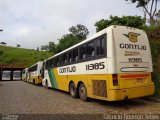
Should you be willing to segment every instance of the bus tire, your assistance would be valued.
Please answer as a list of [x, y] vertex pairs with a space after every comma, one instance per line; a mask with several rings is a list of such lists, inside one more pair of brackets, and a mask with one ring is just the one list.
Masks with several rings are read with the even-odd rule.
[[76, 98], [77, 98], [77, 90], [74, 83], [72, 82], [69, 86], [69, 90], [71, 97]]
[[80, 84], [79, 89], [79, 95], [80, 99], [84, 101], [84, 102], [88, 101], [87, 92], [87, 90], [84, 84], [82, 84], [84, 83]]

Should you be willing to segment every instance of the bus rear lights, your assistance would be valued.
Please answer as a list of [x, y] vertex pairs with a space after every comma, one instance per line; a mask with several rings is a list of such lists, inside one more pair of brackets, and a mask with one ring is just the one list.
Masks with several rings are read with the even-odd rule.
[[113, 80], [113, 86], [118, 86], [118, 75], [117, 74], [113, 74], [112, 76]]
[[148, 77], [150, 75], [148, 74], [130, 74], [128, 75], [122, 75], [121, 78], [141, 78]]

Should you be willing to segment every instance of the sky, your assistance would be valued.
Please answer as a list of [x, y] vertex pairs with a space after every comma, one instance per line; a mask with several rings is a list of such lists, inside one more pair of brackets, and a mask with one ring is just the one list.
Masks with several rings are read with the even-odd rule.
[[68, 33], [68, 29], [72, 26], [76, 26], [77, 24], [81, 24], [87, 27], [90, 33], [89, 36], [93, 35], [96, 31], [96, 27], [94, 25], [96, 22], [102, 19], [109, 19], [109, 15], [117, 16], [121, 16], [125, 15], [126, 16], [130, 15], [135, 16], [135, 15], [139, 16], [143, 16], [143, 12], [141, 9], [137, 9], [135, 4], [128, 3], [124, 0], [0, 0], [0, 29], [4, 29], [0, 34], [0, 42], [6, 42], [8, 46], [14, 46], [14, 47], [18, 44], [20, 44], [22, 48], [36, 49], [42, 45], [46, 45], [49, 41], [53, 42], [58, 43], [58, 39], [62, 37], [63, 35]]

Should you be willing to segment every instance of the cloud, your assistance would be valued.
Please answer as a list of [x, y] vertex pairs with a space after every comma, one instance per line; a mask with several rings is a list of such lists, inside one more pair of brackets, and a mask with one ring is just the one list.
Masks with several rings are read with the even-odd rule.
[[135, 5], [129, 5], [123, 0], [114, 1], [112, 0], [0, 0], [0, 18], [1, 28], [5, 30], [0, 33], [0, 41], [4, 41], [8, 43], [8, 45], [14, 46], [19, 43], [22, 47], [35, 49], [39, 46], [46, 44], [50, 41], [58, 42], [57, 39], [61, 37], [68, 32], [69, 27], [77, 24], [81, 24], [86, 25], [90, 32], [90, 35], [95, 33], [95, 25], [94, 27], [95, 22], [101, 19], [108, 19], [111, 14], [119, 16], [126, 15], [136, 15], [136, 14], [140, 15], [142, 14], [139, 10], [135, 8]]

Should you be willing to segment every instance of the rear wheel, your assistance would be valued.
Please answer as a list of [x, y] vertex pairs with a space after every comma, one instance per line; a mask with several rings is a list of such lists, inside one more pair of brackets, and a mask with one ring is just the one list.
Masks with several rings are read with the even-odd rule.
[[87, 90], [84, 84], [80, 84], [79, 89], [79, 94], [80, 98], [84, 101], [87, 101], [88, 99], [87, 94]]
[[72, 82], [69, 86], [69, 90], [71, 97], [76, 98], [77, 98], [78, 94], [77, 95], [77, 90], [74, 83]]

